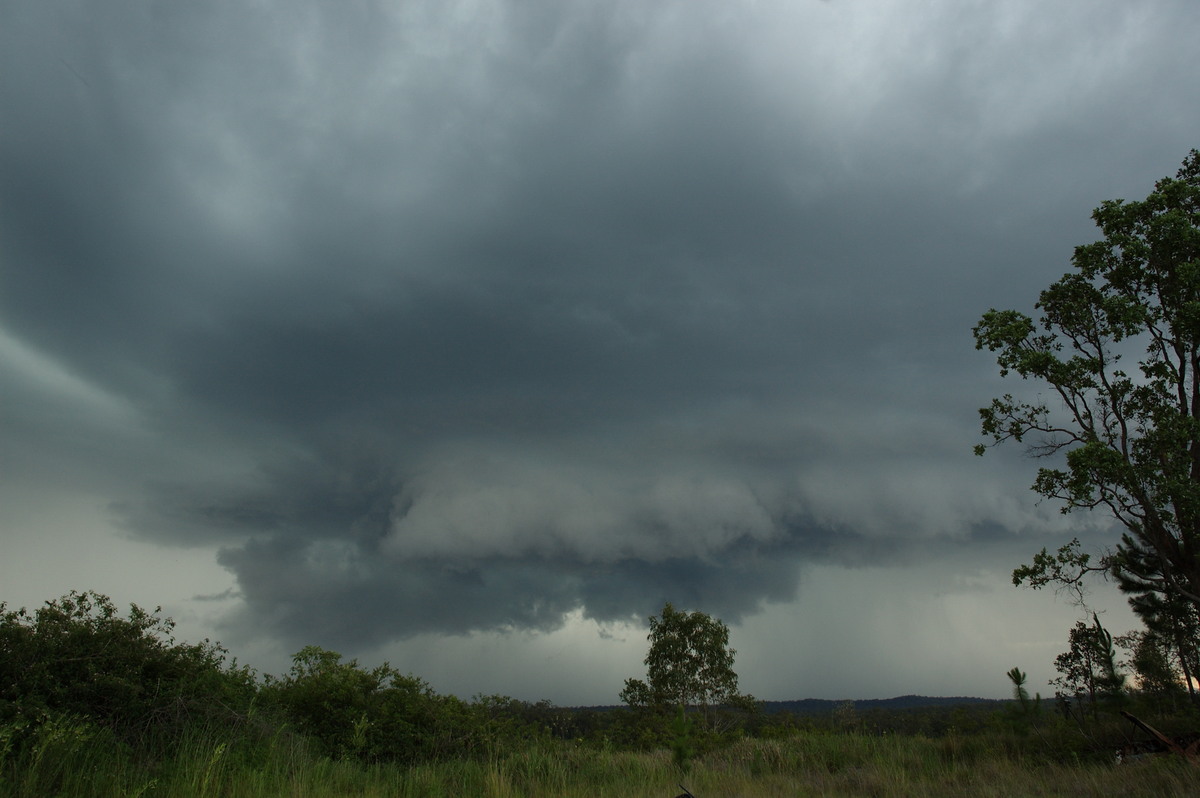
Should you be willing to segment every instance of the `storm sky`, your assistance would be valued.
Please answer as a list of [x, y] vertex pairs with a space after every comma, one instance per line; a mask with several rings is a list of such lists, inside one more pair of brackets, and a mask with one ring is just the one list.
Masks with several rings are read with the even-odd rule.
[[[1077, 534], [1100, 546], [1116, 534], [1101, 516], [1063, 515], [1028, 490], [1037, 464], [1013, 449], [977, 458], [978, 409], [999, 393], [1037, 389], [1000, 380], [993, 359], [975, 350], [970, 329], [990, 306], [1031, 310], [1038, 292], [1067, 270], [1073, 246], [1097, 239], [1089, 212], [1107, 198], [1141, 199], [1200, 142], [1200, 7], [1192, 0], [970, 1], [809, 0], [205, 2], [0, 0], [0, 602], [31, 607], [73, 589], [93, 589], [171, 614], [185, 639], [218, 638], [242, 661], [276, 674], [308, 643], [416, 673], [444, 693], [498, 693], [565, 704], [615, 704], [624, 679], [644, 675], [645, 619], [669, 601], [728, 622], [744, 690], [770, 699], [1007, 694], [1014, 664], [1043, 685], [1079, 611], [1056, 597], [1012, 588], [1011, 568]], [[1114, 588], [1098, 586], [1092, 600], [1116, 633], [1133, 627]]]

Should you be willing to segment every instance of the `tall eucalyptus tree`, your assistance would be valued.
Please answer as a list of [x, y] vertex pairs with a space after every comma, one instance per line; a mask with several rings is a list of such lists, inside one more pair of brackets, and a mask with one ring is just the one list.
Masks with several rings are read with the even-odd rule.
[[[1013, 574], [1016, 583], [1076, 585], [1090, 572], [1109, 572], [1135, 605], [1160, 605], [1148, 598], [1189, 606], [1193, 618], [1200, 616], [1200, 152], [1193, 149], [1174, 178], [1160, 179], [1145, 201], [1106, 200], [1092, 215], [1104, 239], [1075, 248], [1071, 271], [1042, 292], [1036, 306], [1038, 320], [1016, 310], [989, 310], [974, 329], [977, 348], [995, 352], [1001, 375], [1015, 374], [1038, 385], [1054, 401], [1018, 399], [1006, 394], [981, 410], [982, 433], [996, 444], [1009, 441], [1027, 444], [1031, 453], [1054, 461], [1038, 470], [1033, 491], [1062, 503], [1062, 511], [1101, 508], [1125, 528], [1119, 545], [1093, 561], [1074, 540], [1052, 555], [1045, 550]], [[1133, 369], [1124, 364], [1129, 357], [1138, 357]]]

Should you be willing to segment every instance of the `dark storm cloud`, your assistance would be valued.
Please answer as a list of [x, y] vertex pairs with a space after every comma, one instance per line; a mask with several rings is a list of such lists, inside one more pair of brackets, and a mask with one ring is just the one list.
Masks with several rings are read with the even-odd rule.
[[[463, 633], [479, 630], [527, 628], [548, 631], [560, 627], [566, 614], [582, 606], [596, 620], [631, 620], [653, 614], [667, 599], [707, 607], [732, 623], [760, 608], [762, 600], [792, 598], [796, 584], [793, 564], [768, 558], [761, 550], [750, 556], [732, 555], [722, 562], [674, 561], [653, 564], [632, 560], [601, 567], [556, 558], [490, 558], [486, 561], [413, 561], [396, 565], [343, 544], [300, 551], [290, 538], [278, 538], [222, 553], [221, 562], [240, 576], [250, 617], [233, 619], [233, 631], [241, 621], [260, 629], [266, 613], [270, 615], [272, 631], [295, 648], [316, 638], [329, 645], [359, 647], [426, 632]], [[745, 585], [752, 580], [758, 584], [752, 591]]]
[[[6, 335], [124, 406], [159, 444], [152, 466], [122, 463], [112, 509], [137, 536], [171, 545], [217, 545], [245, 600], [235, 624], [297, 641], [377, 642], [427, 631], [556, 627], [571, 610], [599, 619], [642, 617], [672, 598], [736, 619], [794, 594], [805, 563], [896, 562], [936, 540], [1021, 534], [1036, 518], [967, 471], [977, 406], [987, 400], [991, 370], [970, 345], [969, 327], [989, 304], [1029, 304], [1036, 289], [1065, 269], [1071, 246], [1092, 236], [1086, 212], [1105, 197], [1143, 193], [1194, 145], [1197, 114], [1166, 87], [1198, 29], [1191, 5], [956, 8], [945, 17], [901, 14], [877, 25], [848, 4], [420, 3], [150, 5], [121, 2], [8, 8], [0, 60], [0, 105], [14, 111], [0, 134], [0, 315]], [[20, 407], [37, 430], [53, 425], [32, 399]]]
[[831, 529], [794, 514], [770, 515], [748, 485], [705, 477], [661, 479], [650, 474], [605, 485], [606, 470], [581, 471], [577, 463], [545, 467], [512, 457], [482, 467], [474, 450], [469, 464], [457, 460], [432, 466], [433, 473], [411, 477], [416, 488], [406, 487], [395, 473], [356, 452], [327, 452], [320, 458], [264, 472], [255, 484], [152, 485], [146, 503], [115, 507], [138, 534], [177, 545], [222, 544], [220, 563], [237, 575], [247, 609], [227, 630], [244, 635], [268, 618], [273, 632], [295, 647], [317, 638], [331, 645], [360, 646], [431, 631], [457, 633], [496, 628], [554, 629], [574, 609], [602, 622], [644, 617], [668, 600], [705, 605], [733, 623], [769, 600], [786, 600], [795, 593], [798, 561], [855, 563], [898, 554], [895, 541], [867, 539], [849, 529]]
[[[550, 544], [528, 545], [529, 529], [514, 529], [513, 538], [494, 551], [487, 540], [432, 541], [432, 546], [388, 544], [394, 527], [376, 515], [367, 501], [365, 516], [340, 519], [323, 507], [326, 520], [337, 520], [325, 534], [314, 533], [319, 522], [304, 513], [270, 521], [267, 535], [257, 518], [243, 520], [257, 532], [246, 544], [224, 548], [219, 561], [238, 576], [247, 608], [242, 616], [229, 619], [231, 633], [246, 634], [269, 618], [271, 630], [295, 648], [315, 638], [335, 647], [359, 648], [426, 632], [457, 633], [496, 629], [554, 629], [576, 608], [597, 621], [630, 620], [650, 615], [669, 600], [689, 606], [705, 606], [733, 624], [766, 602], [792, 599], [797, 585], [796, 562], [872, 560], [885, 553], [895, 558], [895, 542], [867, 540], [847, 530], [829, 530], [798, 519], [782, 519], [767, 541], [741, 530], [724, 530], [724, 544], [709, 543], [697, 554], [695, 545], [662, 545], [661, 537], [678, 533], [664, 528], [662, 517], [631, 520], [626, 540], [612, 551], [598, 551], [586, 540], [569, 540], [572, 529], [539, 530], [557, 538]], [[221, 520], [205, 516], [209, 526]]]

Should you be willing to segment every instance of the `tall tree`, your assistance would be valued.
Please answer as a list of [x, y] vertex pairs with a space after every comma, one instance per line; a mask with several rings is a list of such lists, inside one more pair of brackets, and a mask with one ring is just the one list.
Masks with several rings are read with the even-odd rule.
[[664, 710], [671, 707], [696, 707], [700, 709], [704, 724], [708, 725], [710, 707], [753, 700], [738, 693], [738, 677], [733, 668], [735, 650], [728, 645], [729, 630], [724, 623], [702, 612], [678, 611], [669, 601], [664, 607], [660, 617], [650, 616], [649, 651], [644, 661], [647, 667], [647, 682], [629, 678], [619, 696], [631, 706]]
[[[996, 443], [1028, 440], [1033, 455], [1063, 457], [1055, 466], [1040, 468], [1032, 489], [1043, 496], [1063, 502], [1063, 513], [1079, 508], [1102, 508], [1125, 528], [1118, 547], [1093, 563], [1085, 556], [1065, 559], [1042, 552], [1032, 565], [1014, 572], [1014, 581], [1075, 583], [1090, 571], [1109, 571], [1132, 600], [1150, 595], [1187, 604], [1194, 618], [1200, 611], [1200, 152], [1193, 149], [1174, 178], [1162, 178], [1144, 201], [1107, 200], [1091, 215], [1105, 236], [1100, 241], [1074, 249], [1073, 270], [1042, 292], [1035, 307], [1041, 314], [1037, 321], [1015, 310], [989, 310], [974, 329], [977, 348], [995, 352], [1002, 376], [1013, 373], [1050, 387], [1055, 400], [1027, 402], [1006, 394], [981, 410], [982, 432]], [[1126, 371], [1122, 357], [1144, 352], [1134, 369]]]

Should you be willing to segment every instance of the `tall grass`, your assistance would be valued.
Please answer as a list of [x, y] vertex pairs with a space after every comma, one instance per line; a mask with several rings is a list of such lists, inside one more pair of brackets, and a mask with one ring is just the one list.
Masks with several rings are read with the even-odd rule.
[[16, 798], [59, 796], [135, 796], [139, 798], [221, 796], [232, 798], [359, 796], [366, 798], [438, 798], [449, 796], [507, 798], [672, 798], [682, 781], [698, 798], [764, 798], [806, 796], [944, 797], [956, 796], [1191, 796], [1200, 794], [1200, 767], [1170, 757], [1120, 765], [1104, 760], [1056, 762], [993, 734], [938, 738], [809, 733], [775, 740], [747, 739], [700, 756], [683, 775], [667, 751], [642, 753], [608, 750], [592, 746], [542, 742], [509, 754], [411, 766], [365, 764], [321, 756], [300, 737], [285, 732], [267, 736], [248, 730], [241, 736], [200, 728], [161, 756], [151, 757], [80, 721], [60, 719], [40, 727], [33, 742], [17, 751], [0, 747], [0, 796]]

